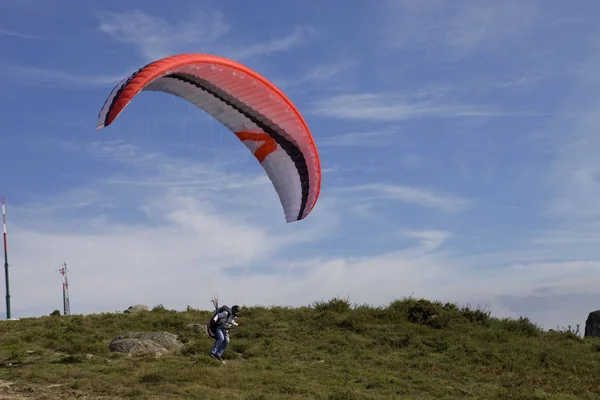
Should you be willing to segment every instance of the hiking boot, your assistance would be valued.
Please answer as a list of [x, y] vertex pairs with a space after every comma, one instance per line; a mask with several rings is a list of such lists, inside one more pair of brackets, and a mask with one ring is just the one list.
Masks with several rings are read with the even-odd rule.
[[213, 353], [209, 353], [209, 356], [212, 358], [219, 359], [218, 355], [217, 357], [216, 354]]
[[213, 356], [220, 361], [224, 362], [223, 358], [221, 356], [217, 355]]

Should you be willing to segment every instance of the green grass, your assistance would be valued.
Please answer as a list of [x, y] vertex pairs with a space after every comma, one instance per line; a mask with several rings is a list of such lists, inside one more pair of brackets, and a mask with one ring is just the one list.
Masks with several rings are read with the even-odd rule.
[[[0, 393], [43, 392], [45, 398], [75, 398], [82, 395], [112, 398], [161, 399], [559, 399], [600, 399], [600, 340], [581, 338], [571, 330], [544, 331], [525, 318], [516, 320], [492, 318], [487, 311], [423, 300], [408, 299], [396, 301], [384, 308], [350, 304], [341, 298], [298, 308], [272, 308], [250, 307], [243, 310], [242, 326], [233, 331], [229, 349], [225, 353], [226, 365], [206, 356], [213, 342], [204, 332], [197, 334], [187, 326], [192, 323], [205, 323], [210, 313], [189, 308], [182, 313], [159, 307], [137, 314], [109, 314], [42, 317], [0, 322], [0, 380], [13, 382], [12, 389], [0, 389]], [[181, 351], [160, 357], [145, 355], [128, 356], [108, 352], [107, 345], [115, 336], [128, 331], [166, 331], [178, 334], [185, 345]]]

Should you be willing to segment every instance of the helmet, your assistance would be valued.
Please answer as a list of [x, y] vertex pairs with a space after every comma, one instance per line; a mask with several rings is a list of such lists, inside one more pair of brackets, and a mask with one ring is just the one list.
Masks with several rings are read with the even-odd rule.
[[240, 310], [240, 306], [238, 305], [233, 305], [231, 309], [231, 310], [234, 315], [238, 315]]

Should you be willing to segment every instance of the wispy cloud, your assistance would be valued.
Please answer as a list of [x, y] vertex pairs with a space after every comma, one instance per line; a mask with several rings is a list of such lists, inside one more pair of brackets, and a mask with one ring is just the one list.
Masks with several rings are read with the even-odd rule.
[[522, 115], [522, 112], [513, 113], [495, 110], [483, 106], [446, 103], [430, 100], [416, 100], [393, 94], [361, 93], [363, 94], [343, 94], [319, 99], [315, 101], [310, 111], [311, 113], [328, 117], [344, 119], [365, 120], [386, 122], [428, 117], [475, 117], [475, 118], [500, 116], [513, 114]]
[[241, 47], [236, 46], [234, 47], [225, 48], [224, 51], [229, 57], [236, 59], [244, 59], [256, 56], [269, 54], [288, 50], [304, 42], [308, 36], [314, 34], [315, 29], [311, 27], [297, 27], [292, 33], [281, 38], [274, 38], [264, 43], [260, 43]]
[[391, 142], [390, 140], [396, 131], [382, 128], [380, 131], [352, 132], [327, 137], [318, 141], [318, 145], [320, 148], [337, 147], [375, 147], [388, 146]]
[[3, 70], [7, 74], [27, 79], [17, 79], [12, 81], [22, 85], [31, 85], [53, 87], [59, 86], [64, 89], [70, 89], [82, 87], [99, 86], [110, 86], [115, 84], [122, 80], [127, 73], [120, 75], [86, 75], [73, 72], [47, 69], [29, 66], [0, 63], [0, 70]]
[[[336, 214], [325, 196], [308, 220], [292, 226], [285, 224], [278, 199], [273, 190], [265, 190], [268, 180], [249, 172], [222, 171], [215, 165], [172, 157], [156, 152], [147, 153], [140, 147], [122, 141], [108, 141], [82, 145], [61, 142], [59, 149], [77, 152], [79, 156], [89, 154], [110, 165], [109, 172], [82, 185], [44, 196], [25, 205], [11, 206], [14, 257], [12, 261], [15, 292], [23, 293], [36, 288], [35, 295], [22, 298], [15, 296], [15, 302], [27, 308], [50, 303], [55, 291], [47, 285], [52, 273], [46, 265], [59, 264], [65, 259], [72, 267], [73, 297], [78, 299], [75, 307], [86, 312], [105, 310], [110, 307], [126, 308], [130, 303], [164, 304], [169, 307], [183, 307], [187, 304], [203, 305], [198, 296], [208, 299], [215, 293], [237, 301], [256, 301], [246, 291], [248, 283], [245, 273], [252, 264], [267, 265], [283, 249], [321, 240], [337, 228]], [[163, 285], [173, 285], [179, 289], [169, 294], [155, 295]], [[149, 188], [133, 183], [137, 182], [165, 182]], [[110, 301], [102, 300], [107, 289], [114, 295]], [[187, 181], [184, 185], [173, 187], [172, 182]], [[33, 276], [24, 288], [25, 274]], [[118, 282], [113, 281], [116, 273], [119, 277]], [[229, 276], [232, 271], [240, 278]]]
[[194, 52], [209, 53], [219, 47], [218, 53], [237, 59], [243, 59], [287, 50], [302, 43], [306, 37], [314, 32], [314, 28], [308, 27], [298, 27], [292, 33], [280, 38], [274, 38], [262, 43], [251, 44], [227, 43], [224, 36], [231, 31], [231, 27], [220, 12], [205, 12], [194, 8], [185, 19], [175, 22], [171, 22], [162, 17], [150, 15], [140, 10], [135, 10], [121, 13], [109, 12], [104, 12], [99, 15], [100, 21], [100, 30], [106, 33], [119, 42], [133, 45], [138, 48], [142, 56], [148, 61], [183, 52]]
[[38, 40], [41, 39], [45, 39], [42, 37], [26, 34], [19, 32], [11, 30], [0, 28], [0, 36], [7, 36], [26, 39], [34, 39]]
[[[184, 190], [188, 193], [195, 193], [201, 197], [211, 196], [219, 192], [244, 188], [248, 190], [253, 187], [268, 185], [269, 181], [265, 174], [257, 172], [251, 173], [235, 168], [235, 164], [243, 164], [245, 160], [237, 159], [229, 159], [221, 154], [217, 162], [212, 163], [205, 159], [197, 159], [182, 157], [175, 158], [159, 152], [145, 150], [136, 145], [120, 140], [93, 141], [83, 146], [64, 142], [59, 143], [62, 149], [79, 153], [84, 152], [104, 162], [119, 167], [118, 171], [100, 181], [107, 185], [120, 185], [132, 188], [138, 186], [143, 191], [145, 187], [154, 186], [147, 189], [156, 191], [159, 186], [166, 190]], [[229, 165], [226, 171], [219, 169]], [[237, 199], [228, 199], [233, 202]]]
[[[12, 208], [13, 283], [17, 316], [46, 314], [60, 307], [60, 298], [48, 283], [57, 276], [47, 265], [58, 265], [66, 260], [71, 267], [73, 310], [86, 313], [123, 309], [133, 303], [162, 304], [170, 308], [184, 309], [186, 304], [209, 308], [208, 300], [212, 294], [243, 304], [275, 304], [304, 305], [319, 299], [345, 294], [357, 303], [386, 304], [392, 299], [409, 295], [462, 303], [489, 304], [495, 315], [516, 317], [523, 314], [527, 299], [543, 288], [550, 288], [543, 295], [548, 301], [563, 295], [572, 300], [579, 293], [591, 292], [600, 281], [597, 262], [514, 262], [503, 268], [485, 269], [491, 259], [502, 259], [503, 255], [488, 255], [477, 262], [466, 263], [460, 258], [453, 259], [444, 254], [444, 247], [454, 234], [448, 231], [432, 229], [399, 230], [400, 237], [410, 241], [370, 256], [326, 256], [310, 250], [313, 246], [296, 247], [298, 256], [290, 257], [289, 249], [302, 241], [317, 242], [331, 233], [320, 224], [312, 222], [292, 229], [278, 230], [268, 223], [271, 218], [258, 218], [256, 222], [228, 213], [216, 206], [227, 196], [220, 195], [208, 201], [197, 192], [153, 190], [128, 196], [125, 185], [118, 190], [102, 181], [94, 181], [91, 188], [115, 201], [131, 203], [93, 214], [94, 218], [82, 223], [83, 218], [51, 212], [41, 206], [53, 206], [69, 198], [70, 205], [88, 206], [94, 199], [94, 193], [80, 188], [55, 198], [45, 196], [44, 203]], [[148, 153], [130, 143], [110, 141], [77, 148], [107, 161], [127, 164], [148, 172], [148, 180], [184, 166], [186, 162], [154, 152]], [[449, 211], [461, 209], [469, 203], [458, 197], [398, 186], [377, 184], [349, 188], [338, 193], [344, 198], [355, 192], [365, 199], [391, 199]], [[529, 307], [527, 315], [536, 321], [542, 319], [550, 326], [577, 322], [585, 313], [573, 315], [574, 306], [556, 313], [556, 301]], [[345, 212], [334, 202], [315, 210], [319, 215], [310, 221], [324, 220]], [[142, 211], [147, 221], [137, 221], [130, 216]], [[258, 190], [250, 196], [260, 204], [262, 190]], [[24, 225], [23, 215], [38, 216]], [[166, 286], [177, 287], [176, 291], [160, 290]], [[127, 218], [117, 216], [117, 212], [128, 212]], [[39, 312], [40, 304], [53, 305]], [[583, 298], [577, 302], [577, 307], [586, 304]], [[108, 290], [112, 294], [109, 301], [104, 295]], [[26, 298], [18, 293], [31, 293]]]
[[[549, 230], [543, 232], [532, 241], [536, 244], [577, 246], [595, 244], [600, 248], [600, 221], [589, 221], [586, 223], [580, 223], [568, 228]], [[597, 253], [600, 254], [600, 250]]]
[[432, 0], [424, 2], [415, 2], [407, 0], [390, 0], [385, 2], [384, 10], [387, 23], [384, 28], [393, 45], [401, 48], [417, 46], [446, 46], [462, 54], [467, 54], [477, 49], [493, 48], [495, 45], [505, 43], [509, 40], [519, 38], [544, 18], [544, 5], [533, 2], [505, 1], [501, 3], [491, 2], [480, 2], [476, 4], [466, 1], [459, 1], [447, 2], [440, 0]]
[[[599, 282], [598, 261], [583, 262], [579, 261], [518, 263], [495, 269], [484, 268], [481, 264], [465, 267], [460, 260], [444, 254], [443, 246], [452, 235], [448, 231], [422, 230], [402, 232], [405, 237], [415, 239], [418, 243], [371, 256], [357, 257], [318, 258], [313, 260], [284, 264], [294, 276], [294, 285], [282, 287], [276, 285], [279, 281], [276, 275], [263, 274], [250, 278], [254, 285], [261, 284], [279, 288], [274, 292], [263, 295], [263, 303], [285, 299], [286, 304], [303, 304], [315, 298], [329, 298], [331, 293], [350, 296], [351, 301], [373, 304], [387, 304], [388, 299], [411, 295], [436, 300], [449, 301], [476, 306], [486, 305], [491, 308], [493, 315], [516, 318], [521, 315], [526, 315], [536, 322], [545, 322], [545, 328], [554, 328], [557, 324], [563, 326], [583, 321], [587, 315], [590, 296]], [[569, 307], [561, 307], [557, 299], [570, 302]], [[533, 297], [547, 300], [527, 303]]]
[[[600, 122], [600, 98], [594, 104], [577, 119], [568, 130], [569, 134], [560, 146], [561, 150], [554, 165], [550, 170], [552, 183], [558, 188], [559, 192], [550, 209], [551, 213], [560, 216], [583, 218], [600, 217], [600, 161], [597, 156], [600, 149], [600, 139], [597, 134], [597, 127]], [[565, 127], [563, 123], [559, 125]]]
[[[55, 274], [47, 265], [59, 265], [66, 257], [71, 269], [71, 294], [77, 301], [72, 304], [76, 312], [112, 311], [112, 307], [122, 309], [133, 303], [163, 304], [167, 307], [182, 309], [187, 304], [207, 308], [211, 293], [242, 304], [306, 304], [322, 297], [329, 298], [341, 289], [354, 299], [378, 303], [401, 295], [407, 287], [418, 282], [424, 283], [432, 272], [427, 266], [439, 269], [423, 258], [436, 247], [433, 242], [441, 243], [442, 237], [433, 233], [420, 235], [419, 242], [413, 251], [409, 248], [400, 253], [356, 260], [338, 259], [325, 259], [313, 262], [291, 259], [279, 260], [273, 257], [283, 242], [258, 225], [250, 225], [211, 211], [191, 199], [159, 196], [146, 206], [154, 213], [166, 213], [166, 223], [155, 224], [150, 227], [137, 224], [99, 222], [93, 231], [69, 230], [62, 232], [26, 229], [13, 225], [14, 301], [24, 308], [37, 307], [41, 304], [52, 304], [56, 293], [49, 283]], [[248, 266], [257, 263], [272, 267], [269, 271], [250, 270]], [[414, 268], [420, 272], [409, 274], [410, 279], [397, 280], [393, 278], [404, 274]], [[159, 290], [165, 286], [178, 287], [176, 291]], [[29, 292], [35, 293], [25, 298], [17, 294]], [[228, 276], [226, 270], [234, 270], [237, 276]], [[289, 279], [288, 273], [295, 273], [294, 279]], [[384, 285], [380, 280], [382, 276], [387, 276]], [[111, 294], [109, 300], [104, 295], [108, 290]], [[59, 305], [43, 311], [48, 313]], [[20, 316], [31, 312], [21, 311]], [[34, 247], [36, 252], [26, 251]]]
[[350, 76], [353, 67], [357, 65], [359, 61], [346, 59], [333, 62], [325, 62], [321, 64], [313, 65], [307, 68], [304, 72], [292, 77], [288, 76], [274, 78], [273, 81], [282, 89], [286, 91], [293, 92], [299, 96], [317, 92], [318, 93], [339, 93], [344, 90], [351, 90], [355, 82]]
[[600, 220], [600, 157], [600, 137], [597, 132], [600, 121], [600, 96], [598, 92], [598, 74], [591, 71], [600, 69], [600, 47], [597, 42], [600, 37], [600, 30], [595, 29], [582, 40], [586, 57], [573, 67], [579, 72], [575, 75], [575, 85], [565, 94], [562, 109], [556, 113], [546, 128], [544, 140], [552, 144], [556, 156], [547, 171], [546, 183], [550, 183], [556, 191], [556, 197], [553, 198], [548, 210], [550, 215], [573, 221], [583, 221]]
[[333, 77], [350, 68], [357, 65], [357, 61], [342, 61], [333, 63], [318, 65], [313, 67], [309, 69], [306, 73], [299, 81], [302, 82], [312, 82], [323, 81]]
[[190, 13], [186, 19], [173, 23], [162, 17], [153, 16], [137, 9], [132, 11], [120, 13], [110, 12], [99, 13], [100, 23], [100, 30], [106, 33], [117, 41], [133, 45], [137, 47], [144, 58], [149, 61], [193, 48], [200, 52], [201, 48], [221, 37], [229, 31], [230, 27], [224, 20], [223, 15], [219, 12], [204, 12], [197, 9]]
[[[291, 228], [283, 223], [283, 209], [271, 182], [252, 156], [227, 159], [227, 155], [215, 162], [201, 158], [172, 157], [156, 151], [147, 151], [136, 145], [122, 141], [100, 141], [83, 146], [61, 143], [60, 148], [80, 154], [88, 154], [109, 165], [114, 172], [101, 177], [82, 187], [75, 188], [51, 201], [36, 205], [37, 212], [29, 211], [30, 216], [46, 213], [45, 204], [61, 204], [64, 197], [69, 197], [65, 204], [72, 204], [75, 198], [81, 199], [77, 202], [104, 212], [112, 205], [119, 205], [116, 209], [122, 209], [141, 202], [155, 202], [157, 198], [166, 197], [193, 199], [195, 203], [210, 211], [247, 224], [257, 224], [266, 231], [274, 232], [278, 246], [291, 245], [314, 241], [337, 227], [337, 216], [327, 214], [331, 206], [327, 196], [322, 196], [309, 218], [313, 222], [296, 224]], [[239, 151], [245, 154], [246, 150], [240, 143]], [[82, 199], [77, 195], [85, 195]], [[96, 201], [93, 196], [97, 194]]]
[[70, 40], [74, 40], [74, 38], [57, 37], [53, 35], [47, 34], [42, 36], [40, 35], [34, 35], [10, 29], [0, 28], [0, 36], [8, 36], [8, 37], [24, 39], [31, 40], [50, 41], [54, 41], [58, 40], [63, 41]]
[[451, 236], [450, 232], [438, 230], [418, 230], [414, 231], [403, 231], [401, 234], [410, 238], [416, 239], [418, 242], [418, 246], [410, 250], [413, 254], [417, 253], [426, 254], [439, 249]]
[[374, 183], [341, 188], [337, 190], [344, 193], [359, 193], [362, 202], [387, 200], [398, 201], [423, 207], [453, 212], [462, 210], [468, 207], [472, 204], [472, 200], [458, 196], [441, 192], [406, 186], [386, 184]]

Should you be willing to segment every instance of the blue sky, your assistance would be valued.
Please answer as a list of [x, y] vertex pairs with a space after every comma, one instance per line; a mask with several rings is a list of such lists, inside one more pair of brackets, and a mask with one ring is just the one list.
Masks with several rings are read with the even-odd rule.
[[[188, 304], [206, 309], [213, 294], [228, 303], [301, 305], [340, 295], [358, 303], [381, 304], [409, 295], [489, 307], [495, 316], [528, 316], [547, 328], [584, 323], [587, 313], [600, 307], [600, 169], [598, 125], [600, 121], [600, 31], [593, 21], [600, 8], [598, 2], [518, 1], [391, 1], [303, 2], [217, 3], [205, 1], [146, 1], [4, 0], [0, 6], [0, 64], [2, 127], [0, 134], [0, 192], [7, 197], [13, 316], [44, 315], [61, 306], [60, 275], [56, 271], [65, 260], [70, 267], [72, 311], [78, 313], [121, 310], [136, 302], [182, 309]], [[308, 219], [286, 225], [276, 194], [258, 163], [236, 137], [197, 108], [166, 94], [144, 93], [135, 99], [112, 126], [96, 132], [97, 114], [113, 86], [127, 74], [154, 59], [183, 52], [218, 54], [246, 64], [277, 84], [301, 110], [316, 140], [324, 172], [320, 200]]]

